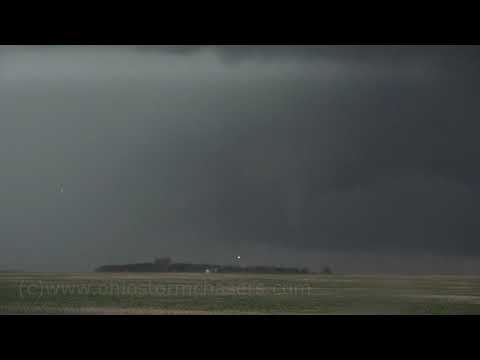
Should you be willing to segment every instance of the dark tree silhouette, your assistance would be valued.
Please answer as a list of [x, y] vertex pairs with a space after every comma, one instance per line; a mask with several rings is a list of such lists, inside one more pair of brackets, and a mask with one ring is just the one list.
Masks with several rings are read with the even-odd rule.
[[322, 274], [326, 275], [330, 275], [333, 274], [333, 273], [332, 269], [328, 266], [327, 266], [323, 268], [322, 273]]

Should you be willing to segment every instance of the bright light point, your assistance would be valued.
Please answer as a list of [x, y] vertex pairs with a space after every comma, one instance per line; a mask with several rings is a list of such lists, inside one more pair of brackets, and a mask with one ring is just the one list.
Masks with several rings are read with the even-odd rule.
[[238, 261], [239, 260], [242, 258], [239, 256], [236, 257]]

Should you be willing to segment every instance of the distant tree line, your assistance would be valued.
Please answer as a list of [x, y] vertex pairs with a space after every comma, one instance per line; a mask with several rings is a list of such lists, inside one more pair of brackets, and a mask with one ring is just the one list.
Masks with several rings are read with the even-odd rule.
[[138, 273], [159, 272], [196, 273], [247, 273], [280, 274], [309, 274], [309, 268], [297, 268], [269, 266], [244, 266], [203, 264], [181, 263], [173, 263], [170, 258], [163, 258], [161, 259], [157, 259], [152, 263], [144, 263], [120, 265], [108, 265], [102, 266], [96, 269], [96, 272], [140, 272]]

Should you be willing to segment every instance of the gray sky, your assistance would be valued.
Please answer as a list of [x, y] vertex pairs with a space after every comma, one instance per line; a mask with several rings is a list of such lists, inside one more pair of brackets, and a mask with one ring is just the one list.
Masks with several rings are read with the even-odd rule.
[[250, 264], [306, 265], [315, 270], [327, 264], [340, 272], [435, 272], [480, 273], [479, 170], [477, 165], [480, 149], [477, 138], [479, 132], [480, 54], [479, 46], [211, 46], [0, 46], [0, 268], [46, 271], [86, 271], [105, 263], [148, 261], [156, 256], [169, 255], [179, 260], [230, 263], [237, 253]]

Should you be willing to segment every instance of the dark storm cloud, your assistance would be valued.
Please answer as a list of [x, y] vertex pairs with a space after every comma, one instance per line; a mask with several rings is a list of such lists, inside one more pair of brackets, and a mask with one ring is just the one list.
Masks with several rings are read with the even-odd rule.
[[[346, 47], [310, 46], [223, 46], [190, 48], [186, 47], [156, 48], [162, 51], [179, 51], [191, 55], [197, 52], [212, 50], [227, 58], [245, 60], [253, 58], [278, 59], [282, 57], [301, 59], [328, 59], [347, 64], [354, 74], [320, 95], [321, 84], [307, 91], [308, 82], [275, 105], [290, 113], [265, 123], [264, 113], [258, 112], [255, 120], [244, 119], [245, 143], [235, 142], [240, 133], [226, 134], [223, 164], [215, 175], [231, 176], [219, 184], [226, 187], [217, 200], [219, 208], [214, 210], [223, 227], [232, 230], [237, 236], [312, 248], [403, 252], [462, 253], [480, 252], [476, 219], [480, 172], [475, 164], [480, 153], [476, 137], [478, 132], [479, 54], [478, 47], [432, 46], [358, 46]], [[259, 175], [264, 167], [270, 168], [280, 158], [285, 171], [267, 173], [267, 181]], [[240, 157], [257, 179], [242, 178], [244, 169], [237, 169]], [[378, 73], [362, 73], [365, 64]]]
[[243, 60], [257, 58], [279, 60], [292, 59], [307, 59], [311, 60], [322, 58], [356, 65], [367, 62], [371, 66], [388, 63], [396, 65], [409, 61], [412, 65], [424, 63], [428, 65], [451, 65], [455, 66], [466, 65], [477, 67], [480, 56], [480, 51], [477, 45], [468, 46], [442, 45], [148, 45], [146, 46], [138, 46], [137, 49], [148, 51], [158, 51], [168, 53], [186, 55], [193, 55], [200, 52], [214, 52], [229, 60]]
[[[478, 223], [480, 183], [478, 131], [480, 81], [478, 47], [442, 46], [244, 46], [180, 46], [44, 49], [3, 50], [11, 56], [2, 74], [0, 156], [5, 171], [2, 180], [2, 231], [3, 257], [16, 264], [38, 252], [59, 265], [84, 255], [92, 266], [103, 262], [134, 261], [165, 253], [184, 258], [221, 261], [239, 250], [266, 262], [270, 253], [281, 252], [284, 260], [305, 253], [339, 252], [344, 254], [435, 255], [480, 255], [480, 227]], [[59, 185], [66, 187], [63, 196], [57, 192]]]

